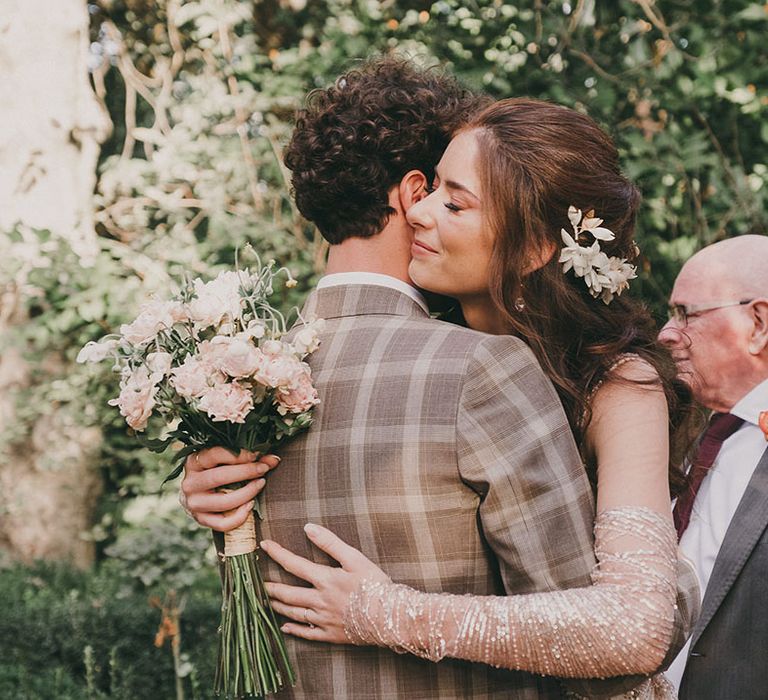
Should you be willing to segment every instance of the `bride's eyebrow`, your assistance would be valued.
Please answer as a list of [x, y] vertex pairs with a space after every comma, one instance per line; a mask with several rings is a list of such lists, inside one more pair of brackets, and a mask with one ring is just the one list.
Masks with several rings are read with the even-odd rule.
[[466, 194], [473, 198], [477, 203], [480, 203], [480, 198], [465, 186], [460, 183], [448, 180], [443, 183], [448, 189], [452, 190], [456, 190]]
[[458, 182], [451, 180], [447, 180], [443, 181], [439, 173], [437, 168], [434, 169], [435, 179], [441, 180], [443, 185], [444, 185], [449, 189], [459, 191], [467, 194], [479, 203], [481, 203], [480, 198], [468, 188], [464, 185]]

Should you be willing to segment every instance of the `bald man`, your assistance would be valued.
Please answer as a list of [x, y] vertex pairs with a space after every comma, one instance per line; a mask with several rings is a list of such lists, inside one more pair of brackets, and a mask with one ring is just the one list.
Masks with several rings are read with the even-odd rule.
[[[689, 641], [666, 674], [678, 687], [681, 700], [755, 700], [768, 698], [768, 611], [768, 415], [768, 236], [748, 235], [726, 240], [704, 248], [686, 263], [675, 282], [670, 302], [670, 318], [658, 337], [673, 352], [681, 377], [689, 384], [696, 399], [714, 412], [691, 468], [689, 493], [678, 498], [675, 515], [682, 552], [696, 565], [703, 596], [701, 616]], [[696, 469], [704, 477], [696, 479]]]

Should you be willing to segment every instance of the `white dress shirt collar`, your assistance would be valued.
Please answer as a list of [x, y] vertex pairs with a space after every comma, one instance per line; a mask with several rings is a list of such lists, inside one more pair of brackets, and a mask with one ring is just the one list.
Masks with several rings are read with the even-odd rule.
[[745, 420], [750, 423], [758, 426], [758, 419], [761, 412], [768, 411], [768, 379], [755, 386], [752, 390], [733, 406], [730, 413]]
[[388, 275], [368, 272], [345, 272], [325, 275], [319, 281], [316, 288], [320, 289], [343, 285], [373, 285], [387, 287], [398, 291], [410, 297], [429, 315], [429, 310], [426, 300], [419, 290], [403, 281]]

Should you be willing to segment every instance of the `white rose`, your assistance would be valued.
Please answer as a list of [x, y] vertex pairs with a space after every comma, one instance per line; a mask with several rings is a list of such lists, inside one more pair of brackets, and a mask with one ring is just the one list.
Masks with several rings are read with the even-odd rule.
[[120, 332], [126, 340], [134, 346], [143, 344], [154, 339], [159, 331], [171, 328], [181, 315], [181, 306], [175, 302], [165, 302], [154, 301], [144, 304], [138, 317], [131, 324], [122, 324]]
[[292, 344], [295, 352], [301, 356], [314, 352], [319, 347], [320, 343], [319, 334], [324, 328], [325, 323], [323, 319], [317, 319], [307, 324], [294, 335]]
[[92, 341], [88, 342], [80, 351], [76, 359], [77, 363], [94, 363], [101, 362], [117, 348], [119, 342], [115, 339], [103, 341], [97, 342]]
[[261, 339], [265, 334], [266, 330], [264, 325], [261, 321], [253, 320], [249, 322], [245, 332], [247, 334], [251, 337], [257, 339]]
[[241, 282], [239, 273], [232, 271], [223, 271], [213, 280], [205, 284], [197, 278], [194, 283], [196, 297], [189, 303], [189, 313], [197, 328], [205, 328], [219, 324], [224, 317], [232, 321], [240, 318], [242, 313]]
[[156, 382], [170, 372], [172, 361], [172, 355], [166, 352], [154, 352], [148, 354], [146, 358], [146, 364], [150, 371], [154, 375], [160, 375]]

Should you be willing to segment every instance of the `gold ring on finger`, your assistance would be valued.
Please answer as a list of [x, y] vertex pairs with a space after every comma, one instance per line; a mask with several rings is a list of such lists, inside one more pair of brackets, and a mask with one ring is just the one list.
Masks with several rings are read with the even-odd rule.
[[311, 610], [309, 609], [305, 609], [304, 612], [303, 618], [305, 623], [309, 626], [310, 629], [314, 629], [315, 625], [310, 621], [308, 617]]

